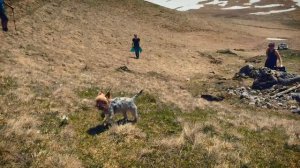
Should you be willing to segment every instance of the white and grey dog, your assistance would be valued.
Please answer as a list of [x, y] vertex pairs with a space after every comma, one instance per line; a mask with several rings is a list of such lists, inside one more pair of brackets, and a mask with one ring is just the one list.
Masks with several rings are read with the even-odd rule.
[[96, 107], [100, 110], [102, 110], [104, 116], [104, 120], [103, 121], [104, 125], [111, 124], [112, 124], [114, 115], [118, 113], [119, 113], [123, 114], [125, 123], [127, 120], [128, 122], [127, 112], [131, 112], [131, 113], [134, 118], [133, 122], [137, 122], [138, 118], [138, 112], [137, 107], [135, 104], [135, 100], [138, 96], [142, 94], [143, 90], [142, 90], [134, 96], [130, 98], [126, 97], [117, 97], [113, 99], [112, 100], [111, 96], [110, 92], [109, 92], [105, 94], [103, 92], [99, 92], [98, 96], [96, 98]]

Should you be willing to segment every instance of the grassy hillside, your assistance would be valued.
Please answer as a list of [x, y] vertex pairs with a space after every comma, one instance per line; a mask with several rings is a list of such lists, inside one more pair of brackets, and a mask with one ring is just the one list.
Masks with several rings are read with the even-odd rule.
[[[276, 30], [279, 35], [283, 34], [290, 37], [296, 53], [298, 49], [299, 29], [291, 30], [284, 25], [277, 23], [241, 20], [231, 20], [210, 16], [201, 16], [197, 13], [180, 13], [162, 8], [139, 0], [108, 0], [104, 1], [88, 0], [25, 0], [27, 1], [11, 1], [16, 8], [17, 31], [13, 31], [13, 26], [10, 22], [8, 33], [1, 33], [0, 74], [0, 167], [186, 167], [300, 167], [300, 117], [287, 110], [275, 109], [261, 109], [246, 105], [237, 98], [226, 95], [226, 89], [235, 86], [248, 86], [249, 81], [237, 81], [231, 80], [235, 72], [250, 58], [264, 53], [265, 38], [270, 30], [261, 27], [271, 24], [288, 29]], [[136, 103], [139, 109], [140, 119], [137, 124], [116, 125], [109, 129], [102, 126], [102, 120], [98, 111], [95, 107], [94, 99], [100, 90], [107, 90], [111, 88], [113, 96], [131, 96], [141, 89], [145, 89], [145, 94], [138, 98]], [[140, 60], [135, 60], [129, 50], [134, 32], [141, 36], [143, 52]], [[292, 72], [300, 73], [299, 62], [295, 55], [287, 52], [284, 57]], [[222, 102], [208, 102], [198, 97], [203, 93], [222, 95], [227, 98]], [[226, 48], [238, 48], [237, 55], [220, 54], [215, 51]], [[70, 118], [67, 124], [61, 125], [61, 118], [65, 115]], [[129, 68], [131, 72], [117, 71], [119, 67], [125, 65]], [[257, 25], [264, 24], [260, 27], [239, 25], [235, 22]], [[116, 121], [122, 117], [117, 115]]]

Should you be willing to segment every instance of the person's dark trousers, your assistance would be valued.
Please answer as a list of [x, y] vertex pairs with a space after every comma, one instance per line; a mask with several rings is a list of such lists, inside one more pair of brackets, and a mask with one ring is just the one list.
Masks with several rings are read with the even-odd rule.
[[139, 59], [140, 48], [139, 47], [135, 47], [135, 51], [136, 59]]
[[0, 11], [0, 15], [2, 27], [3, 32], [4, 31], [8, 31], [7, 25], [8, 23], [8, 19], [4, 12], [5, 11]]

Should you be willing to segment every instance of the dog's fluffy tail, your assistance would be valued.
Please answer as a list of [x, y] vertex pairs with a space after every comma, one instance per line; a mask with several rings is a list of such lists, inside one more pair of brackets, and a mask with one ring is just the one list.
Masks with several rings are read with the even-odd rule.
[[132, 99], [135, 99], [143, 93], [143, 90], [141, 90], [141, 91], [132, 97]]

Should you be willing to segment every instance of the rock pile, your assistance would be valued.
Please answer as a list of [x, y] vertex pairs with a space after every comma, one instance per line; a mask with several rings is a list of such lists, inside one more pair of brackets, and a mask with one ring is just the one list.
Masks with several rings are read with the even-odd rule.
[[254, 65], [249, 64], [241, 68], [239, 72], [235, 75], [234, 79], [245, 78], [249, 77], [254, 79], [253, 86], [252, 84], [252, 89], [260, 90], [269, 89], [273, 86], [276, 85], [284, 85], [282, 86], [292, 85], [297, 83], [300, 82], [300, 75], [292, 74], [282, 71], [278, 71], [272, 70], [266, 67], [258, 68], [258, 69], [253, 66]]
[[272, 97], [279, 91], [277, 90], [287, 89], [287, 87], [283, 87], [279, 88], [275, 86], [270, 89], [264, 90], [254, 90], [250, 88], [242, 87], [234, 89], [229, 89], [227, 90], [228, 94], [235, 96], [237, 96], [241, 99], [246, 103], [250, 105], [263, 108], [274, 109], [287, 109], [294, 110], [298, 108], [296, 103], [293, 99], [292, 95], [294, 94], [292, 93], [282, 95], [284, 96], [276, 97]]
[[[290, 74], [286, 72], [275, 71], [265, 67], [257, 69], [252, 65], [247, 65], [240, 69], [239, 73], [236, 74], [234, 78], [236, 79], [241, 78], [253, 78], [254, 80], [251, 88], [241, 87], [236, 89], [232, 88], [227, 90], [228, 94], [240, 97], [244, 102], [257, 107], [272, 109], [270, 108], [277, 109], [287, 109], [291, 110], [296, 113], [300, 113], [300, 108], [298, 107], [300, 103], [300, 85], [297, 83], [300, 83], [300, 75]], [[296, 100], [298, 103], [297, 105]]]

